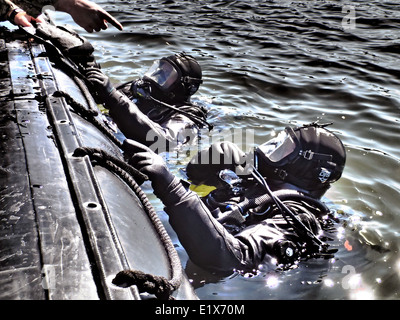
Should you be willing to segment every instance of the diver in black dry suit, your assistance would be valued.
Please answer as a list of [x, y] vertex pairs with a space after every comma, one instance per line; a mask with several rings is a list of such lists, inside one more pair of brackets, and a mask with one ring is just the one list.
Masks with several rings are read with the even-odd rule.
[[[332, 221], [327, 218], [329, 211], [320, 198], [327, 191], [331, 184], [340, 178], [345, 165], [345, 150], [339, 138], [323, 126], [314, 123], [303, 127], [287, 128], [275, 138], [259, 146], [252, 156], [246, 155], [234, 144], [225, 142], [216, 144], [201, 152], [191, 160], [187, 167], [187, 174], [192, 183], [213, 185], [218, 187], [205, 198], [200, 199], [197, 194], [189, 189], [189, 183], [179, 179], [169, 172], [162, 158], [140, 143], [130, 140], [124, 141], [124, 149], [127, 155], [131, 156], [130, 163], [149, 176], [156, 196], [163, 202], [171, 224], [192, 261], [200, 267], [213, 271], [230, 272], [234, 269], [243, 270], [253, 270], [268, 259], [275, 258], [277, 263], [288, 266], [304, 256], [329, 255], [333, 252], [320, 238], [322, 230], [326, 227], [331, 227]], [[239, 176], [235, 174], [245, 165], [249, 170]]]
[[152, 150], [159, 152], [166, 151], [176, 146], [192, 141], [196, 138], [199, 128], [209, 126], [206, 120], [207, 113], [205, 109], [190, 102], [190, 97], [197, 92], [202, 81], [202, 70], [196, 59], [185, 53], [179, 53], [155, 61], [143, 78], [120, 85], [116, 90], [107, 77], [103, 74], [100, 68], [88, 68], [86, 75], [89, 82], [97, 94], [99, 102], [104, 104], [112, 118], [126, 138], [135, 140], [152, 147]]
[[190, 103], [190, 97], [197, 92], [202, 82], [202, 70], [195, 58], [183, 52], [156, 60], [143, 78], [120, 85], [116, 90], [107, 77], [102, 71], [93, 54], [94, 48], [87, 40], [68, 28], [54, 26], [45, 22], [36, 24], [36, 29], [28, 33], [46, 45], [46, 49], [62, 62], [63, 66], [68, 68], [71, 73], [85, 79], [98, 103], [103, 103], [110, 111], [110, 115], [125, 136], [152, 147], [152, 150], [160, 152], [167, 151], [176, 146], [196, 140], [200, 128], [207, 127], [211, 130], [211, 125], [206, 121], [207, 111], [204, 107]]

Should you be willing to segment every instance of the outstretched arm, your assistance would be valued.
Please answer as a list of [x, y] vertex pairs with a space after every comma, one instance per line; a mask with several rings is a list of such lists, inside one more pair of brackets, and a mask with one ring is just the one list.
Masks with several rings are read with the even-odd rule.
[[23, 27], [32, 27], [32, 21], [39, 22], [45, 22], [40, 16], [35, 18], [27, 14], [24, 10], [20, 8], [12, 2], [8, 0], [0, 0], [0, 20], [9, 20], [16, 25]]
[[130, 163], [150, 178], [156, 196], [164, 202], [165, 210], [169, 216], [169, 220], [179, 239], [193, 262], [204, 268], [216, 271], [230, 272], [234, 269], [251, 269], [261, 263], [267, 253], [273, 255], [273, 246], [276, 241], [282, 238], [282, 234], [266, 224], [247, 229], [241, 236], [235, 237], [228, 232], [212, 215], [208, 209], [194, 192], [190, 191], [188, 185], [177, 178], [169, 171], [161, 157], [155, 154], [148, 148], [134, 141], [126, 140], [124, 144], [124, 150], [131, 158]]
[[[43, 7], [48, 6], [54, 6], [55, 9], [70, 14], [74, 21], [88, 32], [98, 31], [107, 29], [109, 22], [118, 29], [121, 30], [123, 29], [122, 25], [113, 17], [107, 12], [94, 2], [87, 0], [14, 0], [13, 2], [18, 6], [27, 12], [27, 14], [35, 18], [39, 16], [42, 12]], [[0, 5], [3, 1], [7, 6], [12, 1], [8, 0], [1, 0]]]
[[95, 3], [87, 0], [56, 0], [54, 3], [56, 10], [62, 11], [67, 13], [71, 15], [75, 22], [82, 27], [88, 32], [104, 30], [108, 28], [108, 23], [110, 23], [119, 30], [123, 30], [122, 25], [113, 17], [107, 12]]
[[124, 135], [130, 139], [136, 140], [147, 146], [151, 147], [153, 151], [162, 152], [167, 150], [175, 144], [177, 140], [177, 132], [171, 129], [162, 127], [157, 123], [151, 120], [144, 114], [140, 111], [136, 104], [131, 101], [127, 96], [113, 87], [107, 76], [103, 74], [101, 70], [93, 67], [87, 70], [87, 77], [98, 96], [99, 100], [104, 103], [105, 107], [109, 109], [110, 115]]

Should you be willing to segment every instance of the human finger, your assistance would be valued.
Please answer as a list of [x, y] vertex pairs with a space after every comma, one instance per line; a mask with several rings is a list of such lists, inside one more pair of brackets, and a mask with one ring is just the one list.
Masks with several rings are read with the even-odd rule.
[[224, 151], [223, 150], [224, 155], [228, 156], [228, 157], [232, 162], [234, 164], [241, 164], [245, 155], [245, 153], [241, 150], [239, 149], [237, 145], [236, 145], [231, 142], [223, 142], [221, 145], [221, 146]]
[[137, 153], [142, 152], [151, 152], [149, 148], [142, 144], [134, 140], [129, 139], [125, 139], [127, 140], [124, 140], [122, 149], [123, 149], [125, 153], [129, 156], [131, 156]]
[[24, 12], [21, 12], [17, 14], [14, 19], [14, 23], [22, 27], [32, 27], [32, 25], [29, 18], [32, 18], [29, 16]]
[[96, 81], [100, 83], [104, 83], [106, 80], [105, 81], [105, 77], [102, 73], [94, 71], [90, 71], [86, 73], [86, 77], [91, 81]]
[[102, 30], [106, 30], [108, 28], [108, 24], [106, 20], [104, 20], [104, 23], [101, 27]]
[[101, 72], [100, 67], [91, 66], [91, 67], [86, 68], [86, 72], [88, 73], [89, 72]]
[[106, 30], [108, 27], [107, 21], [103, 19], [103, 16], [101, 11], [97, 11], [93, 16], [90, 24], [88, 24], [85, 28], [86, 31], [91, 32], [96, 31], [94, 32], [99, 32], [102, 30]]
[[154, 160], [152, 156], [147, 152], [140, 152], [142, 153], [137, 153], [133, 155], [129, 161], [129, 164], [146, 174], [148, 173], [146, 169], [146, 167], [150, 166], [154, 164]]
[[32, 19], [39, 23], [45, 23], [45, 21], [42, 16], [42, 15], [37, 16], [39, 17], [33, 18]]
[[94, 29], [94, 28], [90, 26], [85, 26], [87, 25], [83, 26], [81, 25], [85, 30], [85, 31], [89, 33], [93, 33]]
[[98, 12], [99, 16], [99, 17], [107, 22], [111, 23], [111, 24], [119, 30], [122, 31], [123, 29], [123, 27], [119, 21], [112, 16], [107, 12], [103, 10], [102, 10]]
[[214, 154], [220, 155], [224, 153], [223, 146], [222, 148], [222, 143], [214, 143], [211, 147], [211, 151], [214, 157]]

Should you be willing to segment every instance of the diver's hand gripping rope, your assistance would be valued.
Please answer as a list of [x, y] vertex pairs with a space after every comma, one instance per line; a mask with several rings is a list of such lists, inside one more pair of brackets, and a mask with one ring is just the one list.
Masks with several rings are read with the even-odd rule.
[[96, 161], [101, 165], [115, 174], [123, 180], [134, 192], [143, 206], [143, 208], [158, 234], [160, 240], [164, 247], [167, 254], [170, 265], [171, 279], [169, 280], [163, 277], [151, 275], [137, 270], [124, 270], [118, 273], [114, 279], [113, 284], [124, 287], [136, 285], [140, 292], [147, 292], [155, 294], [160, 299], [173, 299], [172, 292], [176, 290], [180, 287], [182, 279], [182, 268], [180, 260], [173, 243], [158, 216], [157, 213], [140, 186], [144, 181], [148, 180], [148, 177], [124, 161], [98, 148], [80, 147], [75, 150], [73, 156], [78, 157], [88, 156], [92, 161]]

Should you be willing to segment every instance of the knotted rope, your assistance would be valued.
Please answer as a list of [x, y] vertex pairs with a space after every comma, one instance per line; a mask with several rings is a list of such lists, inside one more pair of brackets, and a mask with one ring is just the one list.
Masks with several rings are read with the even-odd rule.
[[[75, 150], [74, 156], [79, 157], [88, 156], [92, 160], [118, 175], [135, 193], [142, 204], [149, 218], [153, 224], [166, 250], [170, 262], [172, 277], [170, 281], [163, 277], [146, 274], [140, 271], [127, 270], [119, 272], [112, 282], [117, 285], [136, 285], [140, 292], [148, 292], [154, 294], [160, 299], [171, 299], [171, 293], [181, 285], [182, 269], [178, 255], [167, 233], [150, 202], [140, 186], [148, 177], [125, 162], [111, 155], [100, 149], [82, 147]], [[105, 124], [97, 119], [98, 111], [94, 108], [90, 93], [83, 81], [86, 78], [81, 74], [77, 65], [67, 58], [51, 43], [33, 34], [30, 34], [39, 41], [45, 44], [47, 49], [53, 52], [56, 51], [55, 57], [59, 58], [58, 61], [67, 74], [70, 74], [84, 95], [88, 104], [88, 108], [79, 103], [70, 95], [66, 92], [62, 91], [57, 91], [52, 95], [55, 97], [62, 97], [73, 108], [75, 112], [94, 125], [117, 146], [122, 150], [122, 144], [105, 125]]]
[[137, 285], [139, 292], [148, 292], [154, 294], [160, 299], [171, 298], [171, 294], [174, 290], [178, 289], [181, 283], [182, 275], [182, 268], [179, 257], [171, 240], [156, 212], [146, 195], [140, 187], [141, 182], [142, 183], [149, 178], [145, 175], [125, 162], [109, 154], [101, 149], [83, 147], [75, 149], [74, 156], [79, 157], [88, 156], [91, 160], [96, 162], [119, 176], [134, 192], [141, 202], [147, 215], [155, 228], [166, 251], [170, 263], [172, 276], [170, 281], [163, 277], [146, 274], [140, 271], [134, 270], [125, 270], [118, 273], [113, 281], [114, 284], [124, 286]]
[[123, 287], [128, 287], [134, 285], [136, 285], [140, 292], [145, 292], [153, 294], [160, 300], [174, 300], [171, 296], [171, 292], [175, 289], [170, 282], [165, 278], [160, 276], [156, 276], [139, 271], [135, 270], [125, 270], [118, 273], [112, 281], [112, 283], [118, 286]]

